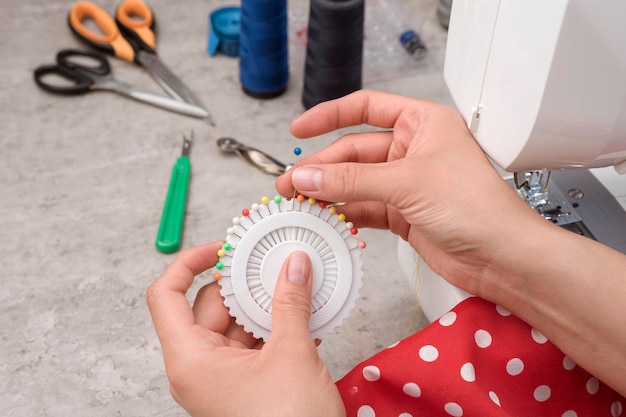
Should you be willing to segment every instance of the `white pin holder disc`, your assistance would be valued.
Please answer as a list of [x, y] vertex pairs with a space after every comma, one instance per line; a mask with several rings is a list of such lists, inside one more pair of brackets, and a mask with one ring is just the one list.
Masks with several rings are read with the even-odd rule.
[[292, 252], [302, 251], [308, 254], [312, 264], [312, 284], [311, 315], [309, 326], [313, 338], [320, 339], [339, 325], [348, 315], [358, 297], [363, 275], [361, 253], [364, 244], [358, 242], [354, 235], [356, 230], [332, 209], [321, 206], [312, 199], [301, 201], [295, 198], [288, 200], [277, 197], [271, 201], [265, 197], [262, 204], [253, 204], [251, 210], [244, 210], [244, 216], [233, 218], [233, 226], [227, 230], [226, 242], [221, 250], [218, 265], [220, 290], [230, 313], [245, 330], [260, 339], [267, 340], [270, 334], [272, 322], [271, 317], [273, 295], [278, 276], [284, 262]]

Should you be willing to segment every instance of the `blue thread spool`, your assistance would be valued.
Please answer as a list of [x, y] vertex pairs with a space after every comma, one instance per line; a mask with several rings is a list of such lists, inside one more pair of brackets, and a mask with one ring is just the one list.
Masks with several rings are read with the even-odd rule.
[[207, 52], [212, 56], [218, 51], [227, 56], [234, 57], [239, 56], [240, 34], [240, 7], [221, 7], [210, 13], [209, 20], [210, 29], [207, 48]]
[[242, 0], [241, 7], [239, 64], [240, 76], [243, 91], [250, 96], [257, 98], [270, 98], [279, 96], [286, 90], [289, 79], [288, 50], [288, 33], [287, 0]]

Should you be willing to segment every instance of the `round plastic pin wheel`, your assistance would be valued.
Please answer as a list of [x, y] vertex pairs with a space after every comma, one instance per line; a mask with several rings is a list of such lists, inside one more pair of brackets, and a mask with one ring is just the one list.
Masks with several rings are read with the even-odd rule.
[[228, 229], [225, 243], [220, 253], [219, 283], [225, 304], [236, 321], [257, 338], [267, 340], [271, 332], [271, 315], [274, 290], [281, 267], [289, 255], [295, 251], [303, 251], [310, 257], [312, 265], [312, 284], [311, 315], [309, 326], [313, 338], [320, 339], [337, 327], [348, 316], [358, 297], [362, 282], [362, 274], [361, 246], [354, 236], [355, 230], [345, 219], [344, 215], [337, 215], [333, 209], [323, 207], [312, 199], [284, 199], [277, 197], [272, 200], [264, 197], [261, 204], [253, 204], [250, 210], [243, 210], [244, 216], [233, 218], [233, 226]]

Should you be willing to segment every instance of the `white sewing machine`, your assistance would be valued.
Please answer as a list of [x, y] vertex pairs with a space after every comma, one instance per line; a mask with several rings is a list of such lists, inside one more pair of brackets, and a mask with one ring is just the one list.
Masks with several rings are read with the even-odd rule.
[[[573, 232], [585, 235], [626, 253], [626, 178], [605, 170], [592, 172], [589, 168], [613, 166], [621, 174], [626, 173], [626, 23], [626, 2], [613, 0], [454, 0], [450, 20], [444, 75], [454, 101], [481, 147], [503, 171], [514, 174], [505, 177], [541, 216]], [[417, 286], [421, 307], [431, 322], [469, 295], [440, 278], [421, 261], [416, 269], [416, 253], [402, 240], [398, 248], [399, 259], [405, 272]], [[602, 181], [611, 188], [613, 194], [603, 186]], [[616, 198], [623, 200], [621, 207]]]

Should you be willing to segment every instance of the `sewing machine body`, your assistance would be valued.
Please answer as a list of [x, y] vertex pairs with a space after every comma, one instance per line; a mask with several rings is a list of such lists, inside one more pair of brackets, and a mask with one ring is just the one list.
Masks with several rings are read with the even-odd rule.
[[[618, 173], [626, 172], [626, 32], [626, 3], [612, 0], [560, 0], [547, 2], [540, 0], [454, 0], [451, 13], [444, 76], [456, 104], [477, 141], [494, 162], [506, 172], [517, 173], [516, 178], [507, 180], [545, 218], [573, 232], [584, 235], [626, 253], [626, 177], [610, 176], [612, 193], [587, 168], [614, 166]], [[400, 241], [397, 254], [404, 271], [419, 292], [420, 304], [428, 319], [434, 320], [469, 295], [446, 282], [421, 261], [416, 269], [416, 254], [406, 242]], [[529, 186], [535, 173], [551, 171], [549, 186], [545, 176]]]
[[612, 0], [562, 0], [546, 2], [541, 0], [454, 0], [452, 10], [446, 52], [444, 76], [454, 101], [483, 149], [504, 171], [515, 172], [521, 170], [587, 168], [615, 165], [620, 170], [626, 170], [626, 40], [626, 3]]

